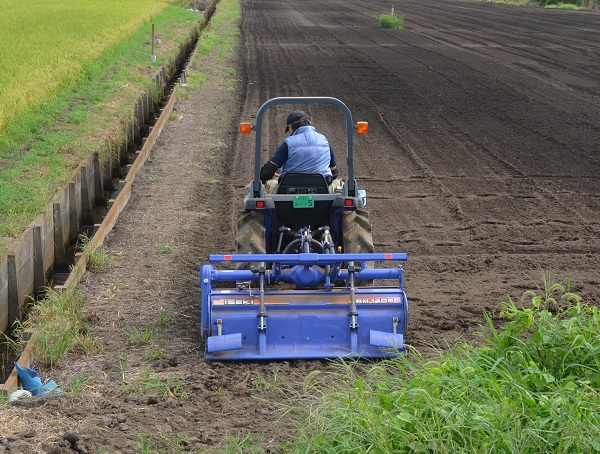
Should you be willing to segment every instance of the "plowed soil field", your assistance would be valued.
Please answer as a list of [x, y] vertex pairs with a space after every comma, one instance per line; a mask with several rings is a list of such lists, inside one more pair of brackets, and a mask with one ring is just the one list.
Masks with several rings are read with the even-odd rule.
[[[425, 353], [461, 341], [476, 341], [484, 310], [494, 314], [508, 293], [515, 298], [540, 284], [541, 270], [553, 270], [560, 281], [570, 278], [571, 289], [590, 303], [599, 303], [600, 264], [600, 13], [524, 8], [480, 2], [437, 0], [390, 2], [359, 0], [244, 0], [240, 51], [231, 61], [213, 60], [210, 80], [177, 105], [178, 120], [169, 123], [134, 189], [134, 195], [106, 244], [114, 259], [107, 272], [87, 277], [88, 312], [101, 348], [89, 355], [73, 354], [62, 367], [40, 372], [73, 392], [59, 398], [36, 400], [0, 412], [1, 426], [10, 432], [0, 434], [0, 452], [194, 452], [218, 451], [238, 446], [238, 452], [277, 451], [294, 433], [280, 411], [300, 391], [307, 373], [330, 366], [324, 361], [231, 364], [205, 363], [200, 333], [198, 269], [211, 253], [233, 253], [236, 216], [253, 173], [253, 138], [237, 135], [238, 121], [251, 121], [262, 103], [277, 96], [331, 96], [341, 99], [352, 111], [354, 120], [369, 121], [370, 134], [356, 138], [356, 178], [367, 194], [376, 252], [407, 252], [406, 287], [411, 312], [407, 342]], [[303, 107], [334, 146], [342, 176], [346, 175], [343, 120], [335, 107]], [[287, 108], [277, 106], [266, 116], [263, 163], [283, 139]], [[404, 30], [379, 29], [377, 17], [392, 8], [406, 19]], [[154, 337], [146, 343], [136, 343], [135, 333], [153, 332]], [[171, 383], [171, 392], [162, 393], [156, 381]], [[237, 68], [236, 76], [225, 75], [227, 66]]]

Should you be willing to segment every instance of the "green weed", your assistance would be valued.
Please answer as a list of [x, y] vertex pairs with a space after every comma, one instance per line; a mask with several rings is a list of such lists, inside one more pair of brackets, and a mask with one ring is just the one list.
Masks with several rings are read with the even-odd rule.
[[229, 394], [228, 391], [221, 387], [218, 387], [212, 391], [212, 394], [219, 397], [228, 397]]
[[29, 316], [19, 329], [21, 335], [27, 331], [36, 332], [32, 342], [36, 360], [48, 366], [56, 366], [69, 351], [76, 351], [91, 352], [95, 347], [95, 340], [91, 335], [86, 318], [82, 317], [81, 310], [85, 301], [85, 296], [78, 288], [73, 287], [62, 291], [48, 289], [43, 299], [39, 301], [31, 307]]
[[171, 452], [180, 450], [187, 438], [178, 435], [163, 433], [159, 433], [158, 436], [162, 443], [166, 444], [169, 448]]
[[88, 380], [88, 376], [85, 374], [79, 374], [74, 377], [66, 386], [62, 384], [61, 388], [65, 391], [69, 392], [73, 394], [79, 394], [83, 392], [83, 389], [86, 384]]
[[150, 435], [148, 436], [138, 435], [136, 440], [138, 445], [137, 447], [140, 453], [145, 454], [163, 453], [167, 452], [166, 449], [159, 451], [152, 450], [152, 436]]
[[128, 360], [128, 356], [127, 352], [124, 352], [119, 358], [117, 364], [117, 368], [120, 373], [122, 380], [125, 380], [125, 373], [127, 368]]
[[160, 395], [167, 397], [186, 399], [190, 396], [183, 389], [185, 382], [174, 374], [164, 379], [147, 369], [145, 372], [145, 378], [141, 385], [140, 390], [142, 394], [152, 391]]
[[188, 451], [184, 449], [185, 438], [180, 436], [164, 433], [150, 434], [138, 435], [136, 440], [137, 442], [139, 453], [147, 454], [171, 453], [176, 454], [186, 452]]
[[176, 96], [178, 101], [181, 101], [188, 100], [190, 95], [189, 96], [189, 91], [184, 86], [180, 85], [176, 86]]
[[268, 380], [267, 380], [263, 377], [259, 375], [260, 376], [258, 376], [252, 380], [252, 387], [257, 390], [261, 391], [265, 391], [270, 390], [271, 386]]
[[579, 6], [575, 4], [565, 3], [560, 3], [558, 4], [546, 5], [545, 8], [550, 9], [555, 9], [574, 10], [583, 10], [587, 9], [587, 8]]
[[151, 360], [156, 360], [164, 358], [168, 355], [167, 354], [166, 350], [162, 348], [159, 348], [155, 350], [149, 350], [145, 352], [146, 359], [147, 358]]
[[379, 23], [380, 27], [385, 28], [401, 29], [404, 28], [404, 18], [393, 13], [384, 13], [379, 16]]
[[161, 307], [160, 311], [160, 315], [159, 322], [161, 326], [166, 326], [171, 323], [171, 319], [170, 310], [167, 308]]
[[247, 433], [245, 434], [241, 433], [239, 434], [231, 435], [227, 436], [227, 443], [220, 451], [225, 454], [242, 453], [253, 454], [266, 453], [267, 451], [258, 447], [258, 440], [256, 440], [255, 435], [251, 433]]
[[570, 284], [555, 284], [546, 279], [541, 288], [523, 295], [524, 307], [518, 307], [510, 297], [503, 303], [501, 316], [507, 320], [502, 329], [497, 329], [486, 314], [487, 329], [483, 335], [484, 346], [459, 345], [447, 351], [440, 351], [435, 359], [425, 358], [414, 352], [374, 364], [346, 361], [336, 362], [338, 368], [326, 378], [323, 373], [311, 377], [307, 393], [297, 398], [303, 403], [297, 427], [302, 439], [295, 446], [296, 452], [511, 452], [546, 453], [594, 452], [600, 449], [600, 331], [600, 310], [595, 306], [587, 306], [570, 289]]
[[174, 111], [172, 111], [169, 116], [169, 121], [177, 121], [184, 117], [181, 116], [181, 115]]
[[158, 243], [157, 246], [157, 248], [161, 253], [166, 254], [171, 254], [173, 251], [172, 247], [170, 245], [163, 243]]
[[149, 329], [145, 329], [142, 331], [135, 326], [125, 329], [124, 332], [130, 343], [134, 346], [139, 346], [144, 345], [150, 343], [154, 339], [155, 335], [154, 331]]
[[260, 375], [252, 379], [251, 383], [253, 388], [257, 390], [265, 392], [269, 391], [273, 391], [278, 389], [280, 385], [280, 380], [279, 369], [274, 366], [270, 369], [272, 374], [271, 378], [267, 378]]
[[94, 248], [91, 241], [91, 238], [85, 234], [79, 234], [78, 249], [87, 254], [89, 259], [88, 268], [94, 273], [100, 273], [106, 270], [113, 258], [108, 252], [104, 246], [98, 246]]

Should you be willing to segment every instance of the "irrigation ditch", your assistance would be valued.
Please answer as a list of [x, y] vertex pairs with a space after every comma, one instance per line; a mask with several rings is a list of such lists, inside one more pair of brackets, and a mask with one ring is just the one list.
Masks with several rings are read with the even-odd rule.
[[[63, 291], [79, 283], [90, 263], [90, 255], [102, 244], [130, 199], [133, 182], [149, 155], [171, 113], [176, 100], [176, 86], [186, 82], [186, 68], [195, 51], [202, 30], [210, 25], [210, 20], [215, 11], [218, 0], [212, 0], [192, 28], [187, 40], [180, 46], [177, 55], [156, 71], [152, 79], [153, 88], [141, 94], [131, 113], [130, 118], [117, 126], [118, 136], [125, 140], [106, 139], [104, 153], [97, 152], [87, 158], [75, 169], [67, 182], [21, 235], [15, 240], [6, 256], [0, 258], [0, 335], [9, 336], [15, 323], [24, 319], [31, 302], [40, 299], [48, 290]], [[0, 391], [7, 395], [19, 387], [18, 376], [12, 365], [15, 360], [21, 367], [30, 367], [33, 361], [32, 342], [35, 333], [29, 333], [28, 343], [21, 352], [2, 352], [0, 368]], [[80, 250], [79, 240], [82, 235], [89, 239], [84, 250]]]

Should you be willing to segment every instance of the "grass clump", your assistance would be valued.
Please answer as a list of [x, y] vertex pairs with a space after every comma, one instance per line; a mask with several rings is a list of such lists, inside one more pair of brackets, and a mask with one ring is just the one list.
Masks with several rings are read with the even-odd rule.
[[182, 436], [170, 433], [153, 433], [151, 434], [138, 434], [136, 440], [137, 452], [143, 454], [148, 454], [171, 453], [175, 454], [182, 453], [189, 451], [186, 447], [189, 444], [186, 438]]
[[104, 246], [94, 246], [91, 238], [85, 234], [79, 234], [78, 247], [83, 253], [88, 254], [88, 268], [94, 273], [100, 273], [106, 270], [106, 269], [113, 259]]
[[152, 391], [164, 397], [187, 399], [190, 397], [184, 389], [185, 382], [174, 374], [167, 377], [162, 377], [155, 373], [154, 373], [147, 369], [145, 372], [145, 378], [140, 388], [140, 393], [145, 394]]
[[403, 29], [404, 27], [404, 21], [403, 17], [399, 16], [392, 12], [393, 13], [384, 13], [379, 16], [379, 23], [380, 27], [384, 28]]
[[164, 254], [171, 254], [173, 251], [172, 245], [171, 247], [170, 245], [163, 243], [158, 243], [156, 247], [157, 247], [158, 251]]
[[[189, 398], [189, 394], [184, 390], [185, 382], [184, 380], [175, 375], [165, 377], [153, 372], [148, 368], [144, 370], [144, 378], [134, 377], [129, 381], [122, 381], [121, 386], [122, 390], [128, 394], [144, 395], [151, 394], [169, 398], [174, 398], [186, 400]], [[123, 372], [123, 380], [125, 380], [125, 375]]]
[[598, 6], [598, 0], [576, 0], [572, 3], [566, 3], [559, 0], [492, 0], [496, 3], [516, 5], [519, 6], [527, 6], [531, 4], [536, 4], [548, 9], [582, 10], [595, 10]]
[[166, 357], [167, 356], [167, 352], [165, 349], [161, 348], [156, 348], [158, 349], [151, 350], [147, 350], [144, 354], [145, 357], [150, 360], [158, 360]]
[[155, 331], [148, 329], [141, 330], [134, 325], [123, 332], [129, 341], [133, 346], [139, 346], [148, 344], [152, 342], [155, 337]]
[[[600, 314], [597, 307], [587, 305], [562, 285], [555, 284], [538, 293], [528, 292], [524, 294], [529, 307], [520, 308], [509, 297], [500, 315], [508, 321], [501, 330], [496, 329], [488, 315], [483, 347], [460, 345], [449, 351], [440, 351], [438, 359], [428, 360], [412, 350], [409, 355], [365, 367], [359, 363], [342, 362], [327, 386], [317, 392], [318, 398], [310, 397], [299, 430], [302, 440], [295, 445], [296, 452], [364, 452], [383, 453], [428, 452], [444, 453], [479, 452], [510, 453], [518, 452], [545, 453], [597, 452], [600, 448]], [[316, 386], [311, 386], [311, 396], [315, 394]]]
[[68, 352], [77, 350], [87, 352], [93, 349], [95, 345], [95, 341], [90, 332], [88, 320], [82, 313], [82, 308], [85, 302], [85, 295], [76, 287], [71, 287], [65, 290], [59, 291], [49, 289], [42, 300], [33, 305], [27, 320], [17, 327], [16, 334], [22, 338], [25, 332], [33, 332], [34, 335], [31, 340], [36, 361], [50, 367], [58, 365]]
[[547, 4], [544, 8], [551, 9], [555, 9], [574, 10], [584, 10], [588, 8], [586, 8], [575, 4], [565, 3], [559, 3], [557, 4]]
[[161, 306], [160, 311], [159, 320], [159, 324], [162, 326], [168, 326], [171, 322], [172, 318], [170, 309]]

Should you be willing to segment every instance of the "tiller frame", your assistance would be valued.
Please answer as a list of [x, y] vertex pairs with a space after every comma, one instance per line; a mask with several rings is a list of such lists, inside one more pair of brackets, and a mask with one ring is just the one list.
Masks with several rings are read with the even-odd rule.
[[[404, 335], [408, 321], [408, 301], [405, 293], [402, 266], [376, 269], [367, 267], [367, 262], [407, 261], [406, 253], [351, 253], [331, 254], [304, 252], [297, 254], [251, 254], [209, 255], [209, 262], [201, 267], [200, 282], [202, 293], [202, 334], [206, 341], [205, 360], [270, 360], [349, 357], [380, 358], [397, 356], [404, 352]], [[217, 270], [211, 263], [240, 262], [259, 264], [251, 270]], [[396, 280], [395, 286], [373, 286], [374, 280]], [[236, 288], [222, 288], [221, 282], [236, 282]], [[294, 284], [296, 288], [284, 288], [286, 283]], [[354, 287], [359, 279], [361, 287]], [[372, 285], [362, 285], [366, 281]]]

